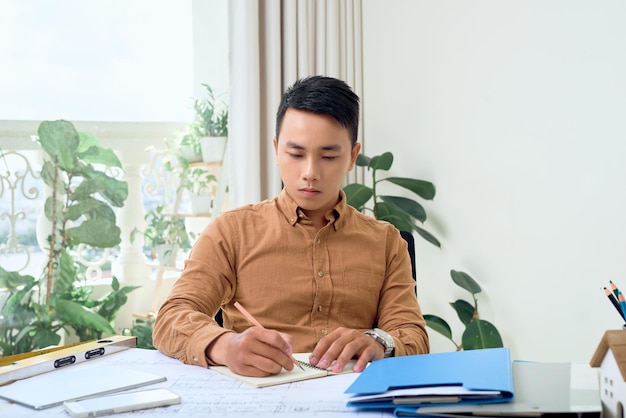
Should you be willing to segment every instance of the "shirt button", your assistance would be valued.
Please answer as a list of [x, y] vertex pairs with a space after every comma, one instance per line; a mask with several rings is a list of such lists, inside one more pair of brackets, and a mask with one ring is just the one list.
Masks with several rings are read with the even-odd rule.
[[317, 273], [319, 277], [322, 277], [324, 274], [324, 272], [320, 270], [321, 271], [317, 271], [319, 272]]
[[328, 331], [326, 329], [322, 329], [321, 332], [322, 335], [327, 335]]
[[322, 241], [318, 238], [316, 242], [317, 242], [318, 246], [321, 242]]
[[197, 364], [198, 362], [199, 364], [199, 359], [196, 357], [194, 357], [193, 360], [193, 362]]
[[295, 220], [295, 218], [291, 218], [290, 221], [292, 224]]
[[323, 309], [323, 308], [320, 304], [320, 306], [318, 306], [318, 310], [320, 313]]

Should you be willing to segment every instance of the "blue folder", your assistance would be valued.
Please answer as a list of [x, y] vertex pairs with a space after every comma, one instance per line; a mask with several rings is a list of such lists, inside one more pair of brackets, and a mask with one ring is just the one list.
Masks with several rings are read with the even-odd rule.
[[[490, 348], [484, 349], [458, 351], [387, 358], [372, 362], [359, 376], [345, 392], [356, 396], [369, 395], [381, 395], [376, 399], [355, 402], [349, 399], [348, 406], [363, 408], [397, 408], [401, 402], [404, 407], [454, 403], [491, 403], [512, 401], [514, 393], [512, 366], [509, 348]], [[460, 386], [471, 391], [493, 391], [498, 393], [488, 397], [461, 395], [455, 400], [442, 396], [439, 404], [437, 397], [423, 398], [425, 401], [418, 400], [408, 403], [404, 400], [397, 400], [385, 395], [391, 390], [397, 389], [437, 387], [435, 386]]]

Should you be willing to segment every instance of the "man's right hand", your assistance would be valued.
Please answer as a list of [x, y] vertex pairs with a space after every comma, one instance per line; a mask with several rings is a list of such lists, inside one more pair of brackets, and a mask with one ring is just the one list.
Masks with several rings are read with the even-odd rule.
[[290, 371], [293, 369], [294, 365], [289, 356], [292, 354], [291, 336], [276, 331], [254, 326], [239, 334], [231, 332], [220, 335], [206, 350], [206, 355], [213, 363], [227, 366], [232, 371], [241, 375], [260, 377], [278, 374], [283, 368]]

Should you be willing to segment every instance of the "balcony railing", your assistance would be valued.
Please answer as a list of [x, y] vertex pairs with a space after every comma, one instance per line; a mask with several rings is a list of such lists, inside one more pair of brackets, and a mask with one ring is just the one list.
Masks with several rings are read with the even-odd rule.
[[[173, 137], [186, 128], [187, 123], [135, 122], [73, 122], [77, 130], [96, 137], [102, 146], [115, 150], [123, 165], [123, 172], [114, 173], [127, 182], [129, 191], [127, 200], [117, 213], [117, 223], [121, 231], [121, 243], [115, 251], [98, 253], [84, 248], [78, 248], [78, 259], [85, 267], [87, 277], [95, 287], [101, 281], [107, 281], [104, 267], [110, 264], [112, 273], [125, 285], [137, 285], [143, 287], [129, 294], [129, 300], [118, 315], [116, 326], [119, 330], [132, 326], [132, 313], [149, 311], [154, 291], [152, 270], [143, 252], [143, 239], [131, 242], [130, 233], [136, 227], [143, 229], [145, 209], [155, 201], [167, 203], [172, 197], [173, 184], [158, 162], [164, 155], [159, 151], [165, 148], [164, 139]], [[5, 157], [0, 159], [0, 237], [7, 239], [0, 239], [0, 262], [5, 269], [38, 277], [42, 270], [43, 255], [41, 251], [46, 238], [45, 217], [42, 207], [48, 192], [40, 176], [42, 154], [39, 144], [31, 139], [37, 132], [40, 121], [0, 121], [0, 153]], [[37, 231], [37, 244], [33, 245], [33, 231]]]

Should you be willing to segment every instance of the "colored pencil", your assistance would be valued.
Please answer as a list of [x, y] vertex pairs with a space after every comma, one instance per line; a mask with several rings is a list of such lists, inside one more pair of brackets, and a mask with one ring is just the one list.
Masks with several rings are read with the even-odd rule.
[[623, 317], [626, 318], [626, 298], [625, 298], [623, 293], [620, 291], [618, 297], [619, 303], [621, 308], [622, 314]]
[[[242, 306], [239, 302], [235, 302], [234, 305], [252, 324], [259, 327], [264, 328], [262, 324], [261, 324]], [[290, 356], [290, 358], [294, 364], [295, 365], [299, 367], [300, 369], [304, 370], [304, 369], [300, 363], [292, 356]]]
[[615, 297], [616, 298], [617, 298], [620, 291], [619, 290], [615, 284], [611, 281], [610, 280], [610, 285], [612, 290]]
[[611, 302], [622, 318], [622, 319], [626, 320], [626, 315], [623, 311], [621, 306], [614, 294], [606, 287], [602, 288], [604, 289], [606, 295]]

